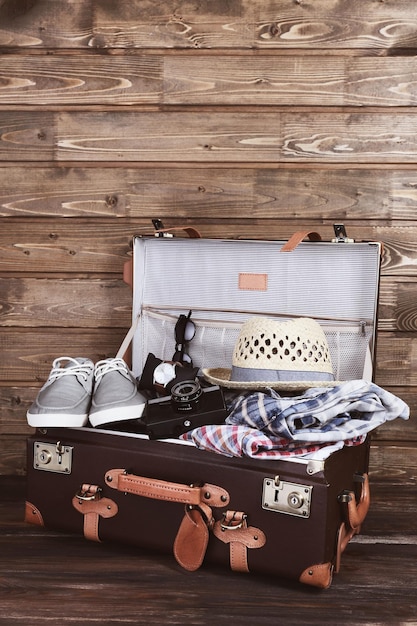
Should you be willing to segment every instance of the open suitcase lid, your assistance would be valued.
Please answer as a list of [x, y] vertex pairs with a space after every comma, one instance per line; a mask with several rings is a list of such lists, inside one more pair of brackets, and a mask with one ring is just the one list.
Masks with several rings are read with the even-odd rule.
[[133, 287], [132, 370], [136, 376], [140, 376], [148, 354], [152, 353], [164, 360], [171, 360], [175, 349], [174, 329], [178, 316], [191, 310], [197, 333], [188, 347], [195, 366], [202, 368], [230, 367], [234, 346], [242, 324], [253, 315], [284, 319], [299, 317], [313, 317], [323, 328], [328, 342], [336, 380], [372, 379], [372, 366], [375, 347], [381, 244], [374, 242], [355, 243], [303, 242], [285, 254], [286, 242], [251, 240], [226, 240], [173, 237], [134, 237]]

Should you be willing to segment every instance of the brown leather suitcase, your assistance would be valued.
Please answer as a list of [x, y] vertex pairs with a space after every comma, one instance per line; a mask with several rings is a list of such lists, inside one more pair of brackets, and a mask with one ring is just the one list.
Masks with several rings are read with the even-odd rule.
[[44, 433], [39, 431], [28, 440], [28, 499], [26, 507], [26, 521], [53, 529], [84, 534], [88, 540], [117, 541], [174, 554], [179, 564], [189, 570], [195, 570], [205, 561], [237, 570], [262, 573], [294, 579], [312, 585], [325, 588], [330, 585], [333, 573], [339, 569], [341, 555], [351, 537], [358, 532], [369, 507], [368, 462], [368, 443], [338, 451], [323, 463], [312, 461], [306, 465], [293, 462], [229, 458], [183, 445], [145, 439], [140, 435], [117, 434], [86, 429], [49, 429]]
[[[342, 448], [324, 460], [294, 458], [280, 459], [228, 458], [175, 439], [153, 440], [140, 433], [88, 428], [72, 429], [40, 429], [28, 441], [28, 465], [26, 521], [54, 529], [80, 533], [95, 541], [121, 541], [173, 554], [180, 565], [194, 571], [204, 562], [220, 564], [233, 570], [255, 572], [288, 578], [325, 589], [331, 584], [333, 573], [339, 570], [341, 556], [350, 539], [359, 531], [369, 506], [369, 438], [362, 444]], [[333, 242], [301, 242], [307, 233], [300, 233], [288, 242], [211, 240], [177, 237], [134, 238], [133, 326], [119, 352], [122, 356], [133, 338], [132, 370], [140, 377], [148, 353], [155, 353], [162, 359], [171, 359], [173, 326], [178, 315], [192, 308], [198, 331], [190, 347], [194, 363], [202, 367], [230, 364], [234, 341], [244, 320], [251, 314], [313, 317], [323, 325], [337, 365], [336, 380], [372, 377], [381, 246], [375, 242], [352, 243], [339, 233]], [[221, 350], [222, 363], [215, 343], [220, 332], [227, 339]], [[320, 239], [316, 234], [309, 234], [310, 239]]]

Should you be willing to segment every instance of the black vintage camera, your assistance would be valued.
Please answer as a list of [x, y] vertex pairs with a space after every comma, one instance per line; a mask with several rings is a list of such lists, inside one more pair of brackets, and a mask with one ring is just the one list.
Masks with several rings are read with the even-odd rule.
[[192, 429], [206, 424], [222, 424], [228, 413], [221, 388], [217, 386], [205, 387], [201, 386], [199, 378], [177, 381], [171, 388], [171, 395], [148, 400], [142, 420], [145, 425], [147, 433], [150, 439], [175, 438]]
[[174, 361], [164, 361], [156, 357], [153, 353], [149, 353], [146, 360], [142, 375], [138, 380], [138, 389], [148, 393], [148, 396], [153, 397], [157, 394], [165, 396], [169, 395], [173, 386], [178, 382], [190, 380], [196, 378], [198, 372], [198, 368], [191, 367], [185, 367], [182, 363]]

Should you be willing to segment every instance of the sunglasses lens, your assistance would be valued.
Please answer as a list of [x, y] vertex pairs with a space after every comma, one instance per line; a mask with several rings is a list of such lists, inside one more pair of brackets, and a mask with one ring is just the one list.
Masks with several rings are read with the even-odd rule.
[[189, 355], [186, 353], [184, 353], [183, 358], [183, 363], [190, 365], [192, 365], [192, 361], [190, 355]]
[[185, 344], [193, 339], [196, 332], [196, 328], [194, 322], [190, 319], [191, 311], [186, 316], [181, 313], [175, 326], [175, 337], [176, 345], [173, 360], [188, 365], [192, 365], [192, 359], [185, 351]]
[[175, 337], [176, 343], [183, 343], [186, 324], [187, 324], [187, 320], [185, 316], [181, 315], [178, 320], [175, 326]]
[[184, 341], [190, 341], [194, 338], [196, 330], [194, 323], [190, 320], [188, 320], [185, 327], [184, 332]]
[[175, 362], [180, 363], [184, 365], [188, 365], [192, 366], [192, 360], [190, 356], [190, 355], [183, 351], [177, 349], [172, 358], [173, 362]]
[[177, 343], [181, 343], [192, 340], [194, 336], [196, 331], [194, 322], [187, 316], [181, 314], [175, 326], [175, 339]]

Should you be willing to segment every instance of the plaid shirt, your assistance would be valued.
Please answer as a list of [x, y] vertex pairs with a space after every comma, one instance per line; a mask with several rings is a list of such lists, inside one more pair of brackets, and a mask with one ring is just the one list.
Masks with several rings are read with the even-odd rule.
[[361, 380], [354, 380], [329, 388], [310, 388], [304, 395], [295, 397], [281, 397], [271, 389], [269, 393], [256, 392], [244, 394], [235, 399], [225, 425], [203, 426], [183, 435], [183, 439], [194, 442], [198, 447], [230, 456], [243, 456], [273, 458], [296, 456], [324, 459], [342, 445], [354, 445], [362, 442], [368, 433], [385, 422], [396, 418], [409, 419], [409, 408], [401, 399], [374, 384]]
[[[276, 460], [280, 458], [297, 457], [320, 459], [325, 459], [333, 452], [341, 448], [344, 444], [305, 444], [293, 442], [279, 437], [269, 436], [258, 430], [246, 426], [232, 425], [206, 425], [181, 435], [182, 439], [193, 442], [197, 447], [231, 457], [239, 457], [243, 456]], [[362, 439], [355, 441], [348, 444], [362, 443]]]

